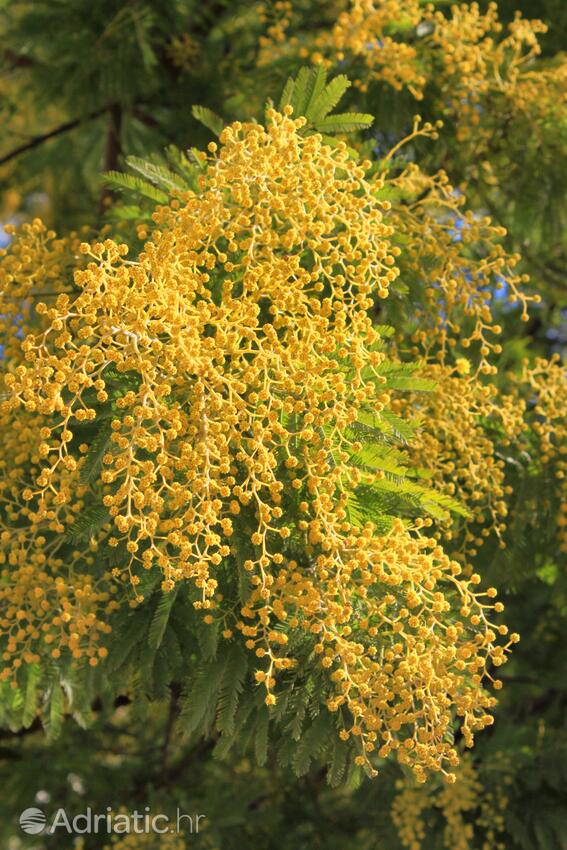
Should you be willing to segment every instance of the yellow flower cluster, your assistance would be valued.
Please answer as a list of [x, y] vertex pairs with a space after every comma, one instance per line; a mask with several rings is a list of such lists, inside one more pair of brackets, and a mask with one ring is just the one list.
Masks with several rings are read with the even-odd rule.
[[[88, 263], [73, 274], [78, 294], [64, 292], [35, 305], [41, 326], [20, 342], [24, 360], [3, 378], [10, 397], [1, 405], [4, 417], [24, 414], [42, 422], [36, 452], [42, 460], [15, 507], [8, 548], [20, 524], [31, 542], [47, 524], [56, 541], [82, 497], [83, 430], [110, 423], [100, 471], [89, 485], [89, 498], [106, 506], [109, 521], [90, 544], [114, 547], [120, 557], [114, 576], [128, 575], [136, 588], [142, 569], [160, 569], [165, 591], [184, 579], [197, 588], [206, 623], [221, 618], [227, 640], [239, 633], [258, 660], [257, 681], [266, 688], [266, 704], [275, 703], [278, 674], [297, 663], [287, 647], [289, 629], [307, 633], [333, 688], [327, 707], [345, 718], [340, 736], [359, 741], [359, 763], [368, 765], [373, 750], [384, 758], [392, 752], [422, 780], [428, 770], [446, 771], [459, 760], [450, 736], [455, 714], [467, 745], [476, 731], [489, 725], [495, 700], [483, 687], [516, 639], [490, 618], [503, 609], [494, 589], [478, 592], [479, 576], [460, 577], [461, 567], [446, 556], [437, 542], [397, 520], [388, 534], [379, 536], [371, 522], [360, 527], [349, 520], [348, 496], [365, 476], [348, 461], [361, 446], [348, 435], [361, 412], [379, 417], [390, 399], [384, 390], [379, 334], [368, 315], [376, 297], [385, 298], [398, 273], [392, 229], [384, 220], [379, 181], [367, 179], [368, 163], [355, 164], [342, 144], [330, 148], [318, 135], [302, 136], [303, 118], [293, 119], [288, 106], [283, 115], [269, 110], [267, 126], [235, 123], [223, 130], [220, 149], [212, 142], [197, 192], [188, 191], [154, 213], [156, 228], [137, 260], [127, 260], [127, 248], [110, 240], [81, 247]], [[235, 557], [244, 565], [252, 590], [240, 611], [225, 610], [218, 589], [219, 572]], [[289, 543], [304, 555], [290, 555]]]
[[488, 710], [496, 703], [482, 687], [490, 664], [498, 667], [506, 661], [505, 651], [519, 638], [513, 634], [504, 648], [494, 645], [498, 634], [506, 635], [506, 626], [495, 626], [488, 618], [493, 610], [502, 611], [502, 603], [493, 603], [495, 588], [479, 594], [476, 588], [481, 579], [476, 573], [467, 580], [460, 578], [461, 567], [447, 557], [432, 539], [411, 535], [398, 520], [390, 534], [377, 538], [369, 525], [358, 535], [353, 528], [347, 541], [354, 549], [347, 560], [338, 546], [346, 546], [335, 533], [336, 544], [329, 530], [326, 543], [333, 548], [316, 560], [324, 580], [319, 583], [300, 581], [311, 607], [327, 609], [309, 628], [320, 637], [316, 649], [338, 686], [338, 695], [329, 700], [328, 707], [333, 711], [346, 704], [355, 718], [352, 727], [341, 734], [360, 736], [366, 753], [376, 749], [382, 758], [396, 752], [399, 761], [412, 767], [418, 779], [423, 780], [426, 770], [439, 770], [459, 762], [450, 737], [453, 710], [461, 719], [461, 730], [468, 745], [472, 746], [474, 733], [493, 722]]
[[[87, 488], [81, 485], [76, 473], [68, 466], [59, 469], [41, 507], [30, 500], [35, 477], [40, 475], [46, 452], [44, 440], [52, 434], [43, 417], [30, 411], [12, 408], [4, 403], [0, 411], [0, 560], [2, 581], [0, 585], [0, 631], [3, 641], [1, 680], [11, 679], [22, 663], [38, 662], [45, 651], [56, 659], [66, 650], [76, 659], [87, 658], [92, 666], [107, 653], [98, 643], [110, 629], [100, 610], [112, 611], [116, 604], [110, 599], [115, 588], [109, 588], [103, 578], [94, 578], [91, 574], [95, 561], [94, 544], [87, 542], [75, 548], [68, 546], [64, 558], [60, 552], [66, 543], [65, 532], [72, 527], [83, 506]], [[33, 312], [34, 295], [60, 292], [69, 260], [80, 241], [74, 234], [67, 240], [59, 240], [39, 222], [25, 225], [8, 254], [4, 250], [0, 259], [0, 339], [4, 353], [1, 363], [4, 370], [23, 362], [21, 337], [28, 331]]]
[[[420, 70], [416, 47], [388, 34], [393, 30], [411, 29], [419, 23], [422, 12], [421, 0], [387, 0], [377, 3], [372, 0], [352, 0], [338, 17], [337, 21], [328, 36], [321, 36], [315, 40], [314, 51], [311, 55], [312, 61], [330, 64], [334, 61], [341, 61], [349, 54], [354, 57], [363, 57], [368, 73], [364, 81], [355, 79], [355, 83], [363, 92], [367, 87], [368, 79], [379, 78], [397, 90], [406, 87], [419, 99], [426, 80]], [[327, 57], [331, 50], [332, 59]]]
[[[531, 429], [539, 443], [540, 453], [537, 460], [549, 471], [559, 483], [560, 501], [557, 522], [560, 552], [567, 554], [567, 371], [559, 356], [555, 354], [551, 359], [537, 358], [534, 364], [526, 363], [519, 379], [519, 392], [525, 395], [526, 387], [532, 396], [528, 399], [533, 404]], [[527, 435], [523, 434], [525, 443]], [[527, 444], [526, 451], [530, 451]]]
[[488, 97], [504, 99], [508, 114], [531, 113], [535, 110], [549, 119], [549, 107], [554, 113], [561, 102], [565, 106], [567, 99], [564, 88], [567, 72], [567, 63], [563, 62], [554, 68], [533, 68], [533, 61], [541, 52], [539, 36], [547, 31], [546, 25], [537, 20], [530, 21], [523, 19], [519, 12], [508, 26], [508, 32], [503, 36], [504, 26], [500, 24], [497, 3], [490, 3], [486, 13], [481, 12], [477, 3], [453, 5], [450, 19], [438, 11], [431, 14], [432, 33], [425, 40], [425, 49], [429, 54], [430, 78], [440, 59], [443, 90], [450, 96], [443, 106], [457, 123], [457, 139], [462, 142], [469, 140], [474, 132], [476, 146], [482, 121], [483, 101]]
[[422, 99], [426, 85], [432, 84], [439, 95], [441, 112], [457, 123], [457, 139], [474, 141], [477, 157], [484, 99], [497, 97], [506, 100], [506, 112], [546, 115], [566, 106], [567, 62], [561, 61], [552, 67], [533, 68], [533, 59], [541, 53], [539, 38], [548, 28], [539, 20], [524, 20], [518, 13], [505, 32], [495, 3], [490, 4], [484, 13], [477, 3], [453, 5], [447, 14], [417, 0], [342, 0], [337, 6], [334, 24], [322, 19], [312, 33], [306, 26], [300, 1], [274, 4], [285, 8], [260, 40], [259, 64], [267, 64], [284, 51], [296, 50], [299, 57], [331, 67], [345, 60], [355, 68], [362, 64], [365, 72], [354, 83], [364, 92], [373, 80], [383, 82], [397, 90], [406, 89], [418, 100]]
[[261, 29], [261, 34], [258, 39], [258, 49], [257, 62], [258, 66], [269, 66], [277, 54], [278, 58], [286, 54], [296, 55], [301, 48], [301, 55], [308, 55], [300, 46], [303, 40], [301, 34], [295, 35], [296, 27], [300, 27], [304, 15], [308, 14], [316, 19], [319, 27], [332, 26], [345, 5], [343, 0], [274, 0], [261, 0], [253, 8], [255, 18]]
[[[365, 352], [378, 338], [366, 313], [372, 287], [383, 297], [396, 273], [379, 207], [364, 180], [364, 169], [347, 165], [347, 153], [322, 146], [319, 138], [300, 139], [295, 121], [277, 115], [268, 131], [256, 125], [234, 125], [223, 133], [224, 147], [203, 178], [203, 191], [155, 214], [161, 227], [136, 263], [122, 259], [128, 249], [108, 241], [83, 249], [94, 261], [74, 276], [82, 291], [74, 301], [64, 293], [51, 308], [40, 301], [35, 310], [48, 318], [46, 330], [23, 341], [26, 363], [4, 380], [27, 410], [57, 418], [43, 452], [50, 458], [31, 497], [42, 502], [58, 470], [79, 467], [72, 450], [73, 426], [96, 419], [96, 405], [108, 402], [113, 374], [132, 375], [132, 388], [115, 401], [117, 413], [101, 479], [109, 492], [104, 497], [119, 540], [126, 540], [131, 562], [162, 566], [167, 586], [180, 578], [197, 577], [205, 602], [214, 594], [215, 584], [199, 580], [228, 553], [233, 518], [250, 502], [259, 510], [259, 524], [251, 542], [262, 550], [258, 560], [269, 555], [266, 539], [271, 531], [278, 540], [288, 536], [279, 505], [284, 484], [276, 478], [279, 446], [290, 434], [283, 422], [297, 418], [296, 440], [316, 454], [323, 428], [343, 429], [357, 414], [349, 399], [354, 388], [358, 402], [381, 403], [373, 382], [361, 379], [362, 368], [379, 364], [382, 355]], [[349, 358], [356, 368], [353, 384], [345, 385], [338, 360]], [[293, 470], [299, 461], [283, 456], [294, 489], [303, 486]], [[260, 494], [274, 505], [265, 510]], [[302, 250], [310, 255], [302, 266]]]
[[[440, 172], [432, 176], [426, 174], [415, 164], [410, 164], [401, 174], [386, 181], [387, 191], [404, 199], [404, 203], [393, 206], [390, 219], [403, 250], [400, 261], [401, 279], [410, 288], [410, 297], [414, 303], [415, 329], [411, 338], [414, 346], [409, 352], [414, 356], [423, 356], [429, 361], [444, 363], [460, 349], [470, 349], [478, 363], [476, 370], [486, 375], [495, 374], [494, 356], [503, 350], [496, 338], [503, 332], [494, 317], [493, 303], [507, 285], [506, 301], [521, 308], [521, 320], [527, 321], [529, 303], [540, 303], [542, 297], [524, 292], [527, 276], [516, 273], [515, 269], [520, 259], [519, 255], [506, 253], [500, 242], [506, 231], [492, 223], [490, 217], [479, 217], [463, 210], [464, 196], [452, 187], [445, 173]], [[428, 285], [423, 289], [423, 268], [428, 270], [427, 277]], [[459, 241], [455, 239], [457, 220], [461, 222]], [[399, 340], [403, 346], [406, 342], [405, 336]]]
[[[507, 503], [512, 489], [505, 484], [505, 463], [498, 450], [517, 440], [525, 428], [524, 416], [525, 403], [517, 398], [500, 394], [494, 385], [482, 383], [477, 376], [470, 374], [470, 362], [464, 358], [458, 358], [455, 368], [445, 365], [430, 365], [421, 372], [435, 381], [435, 390], [414, 396], [403, 396], [391, 406], [407, 415], [411, 408], [420, 417], [420, 426], [408, 449], [408, 455], [415, 466], [429, 471], [440, 490], [457, 499], [468, 509], [470, 516], [459, 524], [453, 519], [450, 529], [444, 529], [442, 535], [445, 540], [462, 540], [464, 554], [474, 558], [478, 548], [491, 533], [495, 533], [504, 549], [503, 533], [506, 527]], [[497, 441], [487, 433], [487, 424], [499, 436]]]
[[290, 24], [293, 11], [293, 5], [291, 0], [276, 0], [276, 2], [270, 3], [259, 3], [256, 8], [259, 20], [265, 29], [265, 34], [261, 36], [259, 42], [262, 49], [269, 48], [274, 44], [281, 44], [285, 42], [287, 30]]
[[[347, 3], [343, 0], [327, 6], [319, 17], [320, 27], [324, 20], [329, 20], [328, 29], [321, 28], [313, 38], [294, 37], [294, 25], [301, 16], [301, 4], [296, 2], [276, 3], [276, 7], [285, 7], [274, 22], [267, 26], [265, 33], [260, 39], [259, 65], [267, 64], [284, 51], [295, 48], [300, 57], [330, 67], [348, 57], [363, 57], [366, 67], [370, 72], [370, 77], [383, 79], [397, 90], [408, 87], [416, 97], [420, 97], [425, 78], [419, 72], [416, 49], [389, 34], [392, 29], [413, 28], [419, 21], [423, 12], [420, 0], [383, 0], [379, 3], [369, 0], [353, 0]], [[362, 90], [366, 89], [367, 83], [355, 79], [355, 84]], [[266, 24], [266, 13], [263, 8], [259, 20]], [[335, 13], [334, 22], [328, 18], [331, 12]]]
[[194, 69], [200, 54], [200, 46], [197, 40], [188, 33], [184, 33], [179, 36], [175, 36], [169, 43], [166, 48], [167, 56], [175, 67], [181, 70], [190, 72]]
[[[78, 249], [80, 242], [76, 233], [65, 239], [57, 239], [54, 231], [49, 230], [37, 219], [32, 223], [23, 224], [9, 251], [0, 248], [0, 336], [4, 361], [21, 361], [21, 338], [27, 331], [37, 295], [44, 292], [57, 294], [63, 291], [65, 277], [70, 267], [70, 258]], [[12, 237], [16, 232], [14, 226], [6, 225], [4, 229]]]
[[431, 806], [430, 794], [428, 785], [418, 784], [414, 781], [410, 783], [403, 780], [397, 780], [396, 785], [397, 793], [393, 802], [391, 812], [392, 820], [397, 830], [401, 845], [410, 850], [421, 850], [424, 841], [427, 833], [425, 817]]
[[[3, 637], [7, 639], [6, 649], [1, 656], [5, 664], [0, 675], [3, 680], [9, 679], [23, 663], [41, 662], [42, 657], [37, 648], [54, 646], [50, 654], [55, 660], [61, 657], [62, 650], [68, 649], [75, 659], [86, 657], [92, 667], [108, 654], [106, 648], [98, 645], [100, 638], [111, 630], [100, 612], [109, 598], [109, 591], [99, 592], [87, 576], [73, 576], [73, 566], [62, 560], [52, 560], [52, 566], [60, 569], [61, 575], [56, 578], [51, 574], [37, 568], [38, 553], [34, 553], [25, 565], [2, 573], [3, 578], [11, 583], [0, 591], [0, 606], [3, 612], [0, 627]], [[62, 576], [68, 574], [74, 577], [70, 581]], [[12, 678], [12, 685], [16, 687], [16, 681]]]
[[[396, 784], [397, 792], [391, 812], [402, 846], [411, 850], [423, 850], [427, 836], [426, 816], [433, 811], [439, 812], [444, 822], [443, 835], [443, 846], [449, 850], [472, 850], [479, 845], [485, 850], [505, 850], [506, 846], [502, 840], [505, 829], [504, 814], [509, 801], [504, 786], [509, 777], [504, 777], [504, 782], [497, 785], [494, 791], [485, 788], [469, 755], [464, 755], [456, 771], [454, 784], [440, 784], [417, 785], [409, 779], [398, 780]], [[477, 844], [475, 839], [481, 836], [481, 845]]]

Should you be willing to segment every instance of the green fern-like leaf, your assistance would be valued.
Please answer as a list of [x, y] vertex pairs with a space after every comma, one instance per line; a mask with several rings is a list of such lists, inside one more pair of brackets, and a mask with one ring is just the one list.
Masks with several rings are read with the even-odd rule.
[[407, 465], [405, 464], [403, 455], [393, 447], [383, 443], [369, 443], [364, 445], [360, 452], [350, 458], [350, 464], [358, 468], [368, 471], [381, 471], [391, 476], [406, 477], [413, 475], [413, 471], [408, 469]]
[[347, 133], [366, 128], [372, 123], [373, 119], [371, 115], [358, 113], [330, 114], [340, 101], [351, 84], [346, 76], [340, 75], [328, 82], [325, 68], [321, 64], [313, 68], [302, 67], [295, 78], [288, 78], [278, 105], [281, 112], [288, 105], [292, 105], [294, 116], [304, 116], [307, 120], [305, 132], [317, 131], [329, 136], [339, 133]]
[[309, 693], [307, 687], [303, 688], [296, 688], [291, 696], [289, 703], [289, 715], [291, 719], [288, 725], [288, 730], [294, 740], [299, 740], [302, 733], [309, 700]]
[[219, 696], [217, 726], [222, 733], [229, 735], [234, 734], [234, 720], [248, 667], [247, 657], [244, 651], [238, 644], [234, 644], [227, 654], [227, 660]]
[[53, 741], [60, 735], [63, 724], [64, 716], [64, 693], [62, 688], [58, 681], [54, 681], [52, 686], [47, 695], [48, 703], [48, 712], [42, 715], [43, 724], [49, 740]]
[[65, 534], [65, 539], [70, 542], [75, 543], [90, 539], [93, 536], [109, 521], [110, 517], [107, 509], [101, 506], [91, 506], [78, 515], [74, 522], [67, 530]]
[[153, 615], [148, 633], [148, 644], [152, 649], [157, 650], [160, 646], [166, 631], [171, 613], [178, 591], [179, 585], [177, 585], [171, 590], [162, 592]]
[[327, 134], [350, 133], [363, 129], [367, 129], [372, 124], [374, 119], [372, 115], [361, 113], [341, 113], [343, 114], [330, 115], [313, 125], [318, 132]]
[[306, 116], [310, 122], [316, 125], [328, 116], [340, 101], [351, 84], [347, 77], [343, 75], [336, 76], [325, 86], [323, 91], [317, 93], [317, 98], [313, 97], [308, 107]]
[[29, 727], [35, 718], [37, 712], [38, 692], [38, 688], [41, 676], [41, 671], [38, 664], [26, 665], [26, 680], [24, 701], [22, 719], [22, 726], [25, 728]]
[[200, 672], [196, 675], [183, 695], [181, 701], [180, 726], [186, 735], [199, 732], [204, 733], [207, 729], [207, 715], [216, 705], [218, 695], [223, 679], [225, 667], [224, 661], [215, 660], [201, 668]]
[[197, 621], [197, 636], [201, 657], [206, 661], [215, 657], [217, 653], [219, 638], [219, 629], [218, 622], [206, 623], [201, 619]]
[[122, 205], [115, 205], [111, 206], [107, 214], [110, 218], [110, 215], [114, 221], [133, 221], [138, 223], [144, 220], [151, 221], [151, 217], [147, 211], [143, 211], [139, 205], [129, 204], [124, 204]]
[[268, 735], [270, 719], [268, 709], [264, 707], [259, 711], [256, 723], [256, 728], [254, 740], [254, 752], [258, 766], [262, 766], [266, 764], [268, 755]]
[[100, 472], [102, 465], [102, 459], [104, 455], [112, 432], [110, 421], [106, 420], [101, 426], [90, 446], [89, 450], [84, 459], [80, 472], [80, 479], [82, 484], [89, 484], [97, 478]]
[[170, 145], [165, 148], [165, 158], [170, 169], [178, 175], [183, 186], [195, 190], [198, 188], [197, 183], [198, 174], [202, 172], [204, 159], [203, 153], [199, 162], [195, 162], [195, 152], [184, 152], [180, 150], [174, 145]]
[[144, 178], [165, 192], [170, 192], [173, 190], [183, 190], [187, 188], [187, 184], [183, 182], [180, 176], [165, 166], [145, 160], [141, 158], [133, 156], [129, 156], [126, 160], [128, 166], [137, 172]]
[[346, 504], [346, 509], [349, 522], [357, 527], [361, 527], [368, 522], [373, 522], [377, 534], [386, 534], [391, 528], [395, 516], [387, 511], [393, 511], [395, 506], [394, 501], [381, 498], [374, 492], [370, 498], [361, 487], [362, 493], [349, 492]]
[[362, 435], [365, 434], [371, 435], [377, 441], [388, 440], [403, 444], [409, 442], [413, 436], [417, 427], [417, 422], [413, 421], [405, 420], [385, 408], [378, 414], [362, 411], [359, 414], [357, 423], [352, 426], [354, 431]]
[[233, 725], [234, 729], [232, 735], [225, 733], [221, 735], [214, 749], [213, 753], [214, 757], [220, 759], [224, 758], [237, 742], [242, 745], [243, 732], [249, 725], [249, 721], [253, 713], [256, 706], [254, 695], [249, 692], [243, 692], [240, 698]]
[[282, 112], [285, 106], [291, 103], [291, 98], [292, 98], [295, 86], [295, 80], [290, 76], [287, 80], [280, 98], [279, 105], [278, 107], [280, 112]]
[[431, 392], [436, 388], [437, 384], [435, 380], [421, 377], [418, 373], [422, 366], [420, 363], [403, 363], [387, 361], [381, 365], [379, 370], [380, 374], [387, 379], [385, 386], [388, 388], [414, 392]]
[[197, 120], [211, 131], [214, 135], [219, 136], [224, 127], [224, 123], [223, 119], [208, 108], [197, 105], [192, 106], [192, 113], [195, 119]]
[[308, 91], [308, 82], [311, 80], [309, 88], [313, 91], [314, 82], [314, 78], [317, 72], [317, 69], [310, 69], [306, 67], [302, 67], [299, 71], [295, 80], [291, 81], [291, 86], [286, 85], [284, 91], [287, 101], [293, 108], [294, 113], [296, 116], [304, 114], [305, 105], [310, 94], [306, 98], [306, 91]]
[[335, 739], [333, 745], [332, 754], [329, 769], [327, 775], [327, 781], [331, 787], [338, 787], [342, 782], [346, 772], [350, 748], [347, 743], [339, 738], [335, 730]]
[[321, 713], [314, 722], [303, 734], [292, 759], [292, 765], [296, 774], [300, 776], [308, 772], [312, 760], [320, 756], [329, 744], [335, 731], [333, 728], [331, 719], [328, 713]]
[[[408, 499], [408, 503], [414, 503], [416, 507], [420, 507], [434, 518], [444, 520], [448, 519], [448, 514], [452, 512], [464, 517], [469, 517], [467, 510], [456, 500], [431, 488], [426, 487], [408, 479], [400, 480], [385, 478], [372, 481], [370, 489], [375, 493], [387, 493]], [[370, 498], [367, 493], [366, 499]]]
[[107, 669], [112, 673], [116, 673], [139, 657], [140, 648], [145, 645], [144, 637], [147, 631], [147, 606], [141, 606], [133, 611], [128, 611], [126, 616], [117, 623], [114, 628], [114, 635], [113, 650], [110, 654], [106, 664]]
[[160, 204], [166, 204], [168, 201], [168, 194], [154, 186], [149, 182], [139, 177], [133, 175], [115, 171], [105, 172], [103, 176], [106, 184], [134, 196], [142, 196]]

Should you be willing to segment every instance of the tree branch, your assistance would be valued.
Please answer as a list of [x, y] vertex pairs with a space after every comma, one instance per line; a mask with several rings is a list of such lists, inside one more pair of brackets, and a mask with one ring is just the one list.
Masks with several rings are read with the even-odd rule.
[[25, 55], [21, 55], [10, 49], [6, 49], [4, 52], [3, 57], [6, 61], [10, 63], [10, 68], [24, 68], [35, 67], [38, 63], [33, 59]]
[[[104, 172], [117, 170], [118, 162], [121, 150], [122, 107], [118, 104], [112, 104], [107, 108], [108, 112], [108, 125], [104, 166]], [[103, 186], [100, 196], [99, 205], [100, 213], [104, 212], [113, 195], [112, 190], [107, 186]]]
[[47, 141], [65, 133], [75, 128], [84, 122], [98, 117], [106, 111], [106, 107], [95, 111], [86, 116], [71, 120], [48, 132], [31, 138], [30, 140], [14, 149], [0, 158], [0, 166], [5, 164], [21, 154], [37, 147]]

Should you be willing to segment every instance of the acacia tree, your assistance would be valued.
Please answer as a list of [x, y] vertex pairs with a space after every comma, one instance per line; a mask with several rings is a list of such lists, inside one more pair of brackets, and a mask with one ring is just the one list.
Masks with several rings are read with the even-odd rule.
[[[9, 244], [0, 259], [2, 362], [0, 521], [3, 756], [10, 789], [1, 802], [7, 836], [18, 836], [17, 814], [35, 802], [77, 808], [204, 812], [208, 827], [196, 835], [147, 833], [107, 838], [112, 847], [299, 847], [562, 847], [562, 689], [559, 673], [565, 588], [565, 373], [548, 333], [560, 309], [564, 235], [553, 228], [564, 214], [556, 161], [565, 151], [565, 63], [558, 57], [538, 58], [542, 26], [516, 17], [503, 33], [495, 10], [464, 4], [442, 13], [417, 2], [229, 4], [94, 4], [65, 0], [50, 5], [16, 3], [5, 6], [6, 75], [5, 206]], [[72, 847], [74, 838], [61, 829], [32, 846]], [[37, 127], [31, 107], [47, 102], [52, 128]], [[100, 847], [100, 836], [84, 835], [83, 847]], [[69, 70], [81, 50], [86, 57], [76, 75]], [[534, 222], [533, 198], [546, 217]]]

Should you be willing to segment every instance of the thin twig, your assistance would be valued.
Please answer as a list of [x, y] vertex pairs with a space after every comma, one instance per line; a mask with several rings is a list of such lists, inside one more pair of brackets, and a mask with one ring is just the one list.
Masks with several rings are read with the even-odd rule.
[[[108, 124], [104, 165], [104, 172], [115, 171], [118, 167], [118, 163], [121, 151], [122, 107], [118, 103], [110, 105], [107, 109], [108, 113]], [[102, 187], [99, 202], [99, 210], [102, 214], [108, 205], [113, 196], [113, 191], [106, 185]]]
[[63, 134], [75, 128], [84, 122], [98, 117], [106, 111], [106, 107], [95, 111], [86, 116], [71, 120], [48, 132], [34, 137], [27, 142], [14, 149], [0, 158], [0, 165], [3, 165], [22, 154], [43, 144], [44, 142]]

